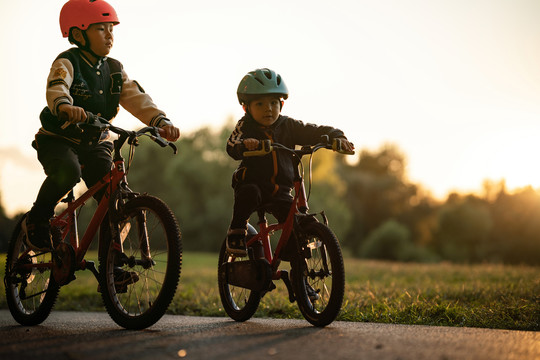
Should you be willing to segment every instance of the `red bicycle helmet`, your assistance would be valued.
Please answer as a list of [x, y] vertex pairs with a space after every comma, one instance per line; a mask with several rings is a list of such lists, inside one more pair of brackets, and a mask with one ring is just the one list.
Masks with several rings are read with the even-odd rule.
[[110, 22], [115, 25], [119, 23], [116, 12], [112, 6], [103, 0], [69, 0], [62, 8], [60, 14], [60, 26], [62, 34], [64, 38], [68, 37], [71, 28], [76, 27], [82, 30], [86, 30], [90, 25], [95, 23]]

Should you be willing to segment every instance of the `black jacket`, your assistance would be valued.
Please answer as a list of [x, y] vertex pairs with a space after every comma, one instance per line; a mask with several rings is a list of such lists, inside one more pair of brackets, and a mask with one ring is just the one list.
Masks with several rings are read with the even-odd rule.
[[234, 159], [242, 161], [233, 175], [232, 187], [240, 183], [257, 183], [263, 191], [268, 191], [276, 198], [290, 198], [290, 193], [293, 186], [294, 174], [294, 166], [291, 156], [284, 152], [276, 151], [264, 156], [243, 158], [243, 153], [246, 149], [243, 143], [244, 139], [252, 138], [260, 140], [270, 139], [272, 142], [276, 142], [293, 149], [297, 145], [312, 145], [321, 141], [321, 136], [328, 135], [331, 141], [335, 138], [345, 138], [342, 131], [329, 126], [319, 126], [303, 122], [286, 116], [280, 115], [276, 122], [268, 128], [257, 123], [250, 115], [246, 114], [238, 122], [227, 143], [227, 152]]

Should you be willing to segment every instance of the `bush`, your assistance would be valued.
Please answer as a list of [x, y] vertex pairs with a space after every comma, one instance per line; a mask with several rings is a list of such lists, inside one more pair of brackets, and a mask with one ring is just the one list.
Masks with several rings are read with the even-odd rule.
[[365, 242], [361, 247], [361, 257], [384, 260], [403, 261], [428, 262], [438, 261], [437, 257], [427, 249], [416, 246], [412, 241], [410, 231], [406, 226], [400, 223], [392, 219], [385, 222], [368, 236]]
[[361, 247], [361, 253], [363, 257], [376, 259], [391, 260], [399, 260], [400, 256], [404, 251], [410, 241], [410, 231], [406, 227], [394, 220], [388, 220], [368, 235], [365, 242]]

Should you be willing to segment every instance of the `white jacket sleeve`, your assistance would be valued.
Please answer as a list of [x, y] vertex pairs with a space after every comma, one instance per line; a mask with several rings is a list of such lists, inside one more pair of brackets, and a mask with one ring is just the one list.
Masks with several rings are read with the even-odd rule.
[[73, 99], [70, 95], [70, 91], [69, 90], [73, 81], [74, 68], [71, 62], [66, 59], [58, 59], [53, 62], [47, 81], [46, 98], [48, 106], [53, 115], [58, 115], [57, 110], [59, 105], [66, 103], [67, 104], [73, 104]]
[[166, 117], [165, 113], [157, 107], [150, 96], [144, 92], [143, 88], [134, 80], [129, 79], [125, 71], [122, 69], [123, 86], [120, 98], [120, 105], [137, 118], [148, 126], [162, 127], [173, 124]]

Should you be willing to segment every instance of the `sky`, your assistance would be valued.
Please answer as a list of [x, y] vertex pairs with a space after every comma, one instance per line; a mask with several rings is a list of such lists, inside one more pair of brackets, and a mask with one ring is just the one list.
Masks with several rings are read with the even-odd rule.
[[[138, 81], [173, 122], [186, 134], [206, 125], [220, 129], [231, 116], [236, 120], [244, 114], [236, 99], [236, 88], [244, 74], [256, 68], [268, 67], [281, 74], [291, 93], [281, 113], [303, 121], [341, 128], [357, 148], [375, 151], [388, 142], [394, 144], [406, 155], [408, 180], [418, 184], [436, 198], [443, 199], [451, 191], [481, 191], [483, 180], [505, 180], [509, 190], [529, 185], [540, 190], [540, 167], [537, 163], [540, 143], [540, 0], [337, 0], [330, 2], [314, 2], [310, 0], [277, 0], [270, 2], [243, 0], [210, 0], [188, 1], [164, 0], [109, 0], [118, 13], [120, 24], [115, 27], [115, 43], [110, 56], [121, 61], [129, 77]], [[61, 36], [58, 19], [64, 0], [20, 0], [0, 2], [0, 44], [2, 48], [0, 82], [0, 199], [9, 216], [30, 207], [45, 176], [30, 144], [40, 125], [38, 116], [45, 105], [46, 81], [52, 61], [71, 45]], [[116, 125], [135, 129], [143, 124], [122, 109], [115, 120]]]

